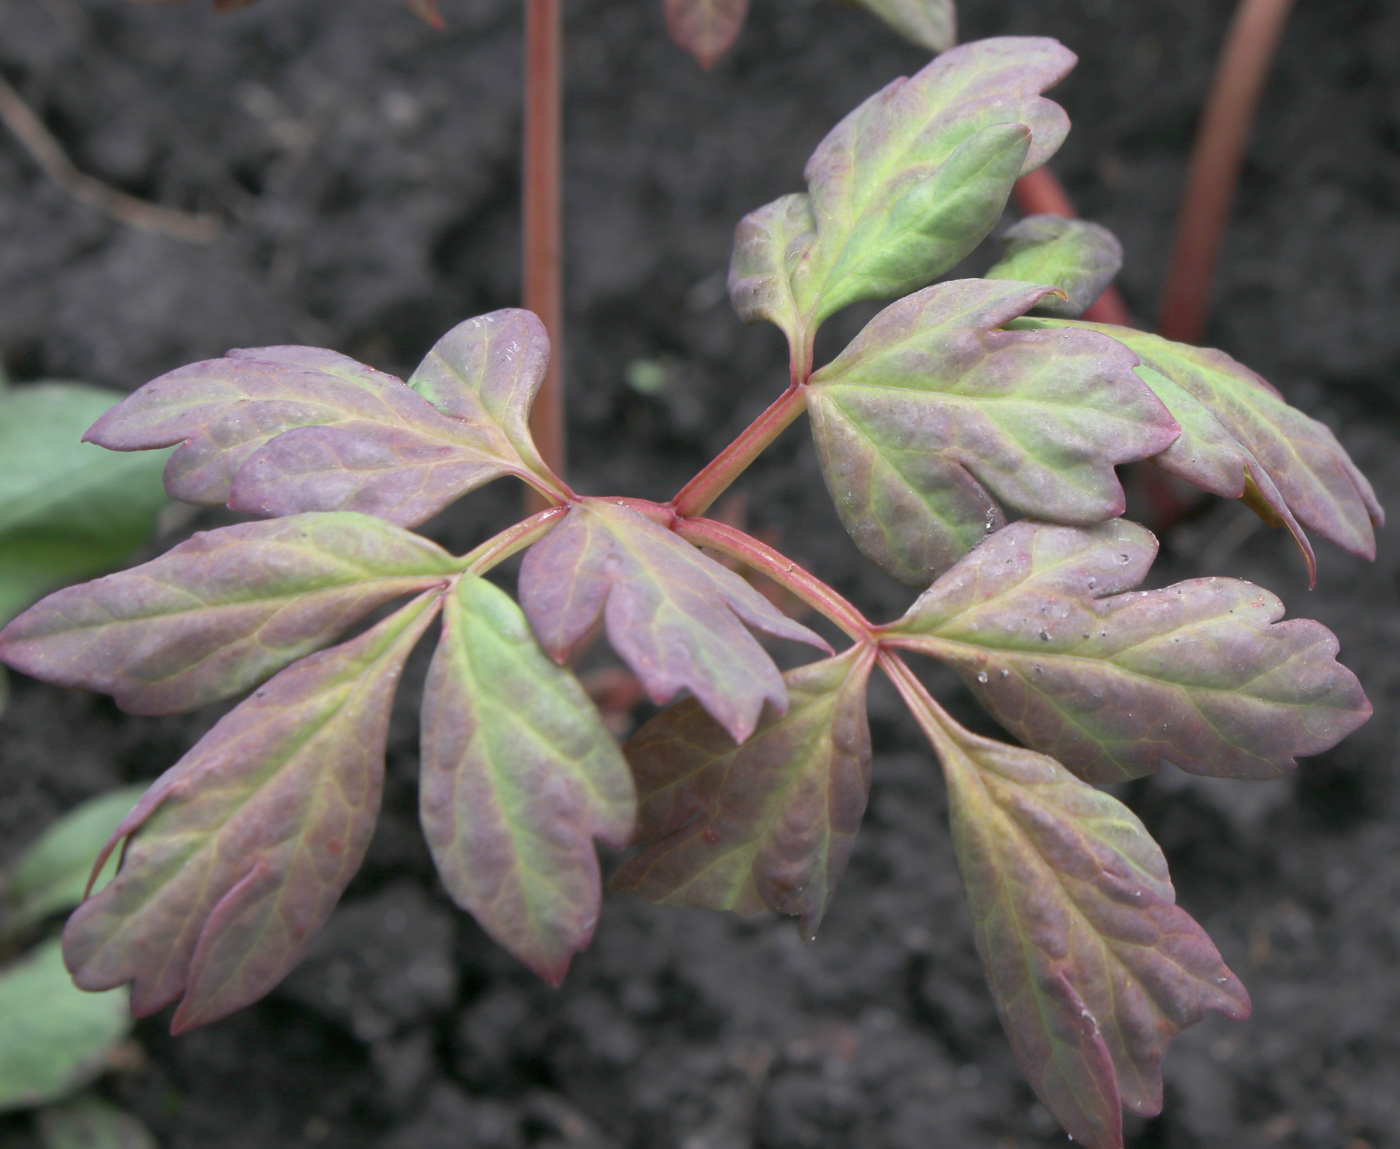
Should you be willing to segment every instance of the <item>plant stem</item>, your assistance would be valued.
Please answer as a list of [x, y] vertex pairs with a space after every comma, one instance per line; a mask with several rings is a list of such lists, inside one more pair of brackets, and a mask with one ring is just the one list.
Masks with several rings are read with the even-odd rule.
[[725, 449], [678, 492], [669, 505], [678, 517], [687, 518], [703, 514], [768, 445], [772, 443], [798, 416], [805, 407], [806, 400], [801, 385], [792, 385]]
[[700, 518], [677, 518], [672, 528], [678, 535], [694, 545], [708, 547], [736, 559], [770, 578], [837, 625], [856, 643], [869, 643], [874, 639], [875, 629], [854, 606], [832, 588], [779, 552], [738, 529], [716, 521]]
[[1293, 0], [1241, 0], [1231, 25], [1206, 106], [1189, 169], [1158, 326], [1160, 335], [1181, 342], [1196, 343], [1202, 334], [1208, 314], [1212, 282], [1238, 182], [1245, 149], [1263, 87]]
[[[544, 461], [558, 476], [564, 476], [566, 459], [563, 383], [564, 339], [562, 293], [562, 0], [527, 0], [526, 17], [523, 195], [523, 306], [540, 317], [549, 335], [552, 351], [548, 371], [536, 398], [530, 417], [531, 433]], [[539, 510], [540, 497], [532, 492], [526, 498], [530, 510]]]
[[548, 507], [502, 531], [457, 560], [462, 569], [476, 575], [481, 575], [533, 543], [551, 530], [570, 509], [568, 505], [556, 506]]
[[[1045, 166], [1023, 176], [1015, 183], [1014, 192], [1018, 207], [1023, 215], [1047, 214], [1069, 219], [1078, 218], [1075, 208], [1057, 177]], [[1132, 315], [1116, 286], [1111, 283], [1099, 299], [1083, 312], [1081, 318], [1091, 321], [1131, 327], [1135, 326]]]

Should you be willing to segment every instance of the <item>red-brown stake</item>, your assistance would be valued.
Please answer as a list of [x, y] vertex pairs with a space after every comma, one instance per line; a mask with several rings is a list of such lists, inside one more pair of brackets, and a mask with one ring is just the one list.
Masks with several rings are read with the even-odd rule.
[[[526, 82], [524, 128], [523, 205], [523, 306], [540, 317], [551, 339], [552, 351], [548, 372], [535, 401], [530, 418], [531, 434], [544, 460], [555, 473], [563, 477], [566, 462], [563, 384], [564, 333], [563, 329], [561, 184], [562, 154], [562, 25], [561, 0], [526, 0]], [[537, 511], [549, 505], [533, 491], [527, 495], [529, 510]]]

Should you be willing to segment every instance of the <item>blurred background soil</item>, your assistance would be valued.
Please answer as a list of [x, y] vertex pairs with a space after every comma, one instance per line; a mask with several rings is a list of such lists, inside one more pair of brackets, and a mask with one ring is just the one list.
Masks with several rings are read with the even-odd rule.
[[[1012, 1149], [1065, 1143], [1012, 1064], [975, 960], [933, 757], [882, 682], [871, 693], [876, 783], [856, 854], [817, 943], [804, 946], [791, 922], [665, 909], [610, 897], [593, 948], [554, 992], [504, 957], [442, 894], [415, 823], [416, 705], [422, 662], [404, 688], [392, 731], [386, 808], [368, 860], [309, 960], [271, 998], [228, 1020], [173, 1041], [154, 1017], [103, 1089], [144, 1117], [169, 1149], [592, 1147], [596, 1149]], [[0, 132], [0, 351], [14, 381], [64, 377], [131, 389], [163, 371], [238, 346], [313, 342], [405, 375], [440, 333], [464, 317], [517, 302], [521, 7], [519, 0], [442, 0], [448, 33], [430, 30], [391, 0], [267, 0], [234, 15], [114, 0], [0, 0], [0, 71], [42, 115], [81, 168], [134, 195], [227, 216], [224, 235], [202, 247], [131, 230], [73, 202]], [[1215, 502], [1171, 532], [1154, 583], [1211, 573], [1252, 578], [1335, 630], [1377, 708], [1373, 721], [1339, 748], [1275, 783], [1207, 781], [1169, 772], [1122, 790], [1167, 850], [1183, 904], [1203, 921], [1255, 999], [1249, 1023], [1212, 1019], [1181, 1037], [1168, 1058], [1166, 1114], [1130, 1124], [1135, 1147], [1400, 1147], [1400, 788], [1396, 784], [1400, 548], [1386, 535], [1374, 566], [1320, 545], [1320, 585], [1309, 594], [1297, 554], [1239, 505]], [[743, 213], [800, 186], [803, 160], [841, 114], [923, 58], [865, 15], [825, 0], [758, 0], [737, 49], [707, 76], [665, 39], [659, 0], [571, 0], [567, 33], [568, 360], [573, 482], [580, 491], [667, 497], [783, 388], [786, 368], [777, 331], [739, 325], [723, 292], [731, 229]], [[1300, 0], [1265, 97], [1224, 262], [1209, 340], [1258, 369], [1294, 403], [1335, 428], [1394, 512], [1400, 502], [1400, 5], [1393, 0]], [[1128, 249], [1122, 289], [1140, 316], [1153, 315], [1191, 135], [1231, 6], [1230, 0], [962, 0], [962, 35], [1055, 34], [1082, 56], [1058, 94], [1076, 128], [1054, 165], [1086, 216], [1111, 226]], [[0, 730], [0, 862], [66, 807], [121, 782], [156, 777], [217, 718], [131, 719], [102, 698], [18, 679]], [[745, 479], [751, 518], [879, 619], [911, 599], [861, 560], [835, 521], [804, 429], [796, 428]], [[460, 551], [508, 523], [519, 493], [503, 484], [470, 496], [430, 529]], [[0, 1118], [0, 1148], [37, 1145], [25, 1117]], [[207, 512], [168, 531], [151, 553], [226, 518]], [[828, 350], [855, 332], [869, 311], [833, 321]], [[954, 683], [937, 681], [959, 714], [973, 713]]]

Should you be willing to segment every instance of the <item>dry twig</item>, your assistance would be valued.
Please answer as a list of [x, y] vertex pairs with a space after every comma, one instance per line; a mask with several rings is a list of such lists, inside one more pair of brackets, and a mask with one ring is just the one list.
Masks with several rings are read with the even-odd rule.
[[61, 187], [81, 202], [126, 224], [151, 232], [190, 242], [207, 243], [215, 239], [222, 227], [222, 220], [210, 213], [190, 213], [156, 205], [124, 193], [81, 171], [72, 163], [59, 142], [7, 81], [0, 76], [0, 117], [43, 171]]

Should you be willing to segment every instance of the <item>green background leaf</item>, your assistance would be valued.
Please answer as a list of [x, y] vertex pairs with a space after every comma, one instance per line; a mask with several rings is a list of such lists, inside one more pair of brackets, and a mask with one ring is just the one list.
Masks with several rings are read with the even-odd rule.
[[48, 382], [0, 391], [0, 625], [7, 621], [47, 589], [117, 566], [154, 534], [157, 514], [167, 501], [160, 477], [169, 452], [138, 455], [117, 454], [80, 440], [91, 424], [123, 397], [119, 393], [78, 383]]
[[36, 1115], [37, 1129], [46, 1149], [159, 1149], [156, 1139], [136, 1116], [88, 1093], [63, 1103], [44, 1107]]
[[63, 960], [59, 941], [54, 938], [0, 972], [0, 1111], [29, 1107], [64, 1097], [101, 1074], [108, 1052], [124, 1039], [131, 1026], [127, 991], [120, 989], [104, 993], [87, 993], [75, 987]]
[[[138, 785], [121, 788], [86, 801], [57, 820], [22, 854], [11, 872], [7, 893], [13, 908], [2, 920], [7, 932], [19, 931], [56, 912], [78, 905], [83, 899], [94, 863], [111, 836], [148, 787]], [[110, 858], [92, 887], [96, 892], [116, 873], [116, 857]]]

